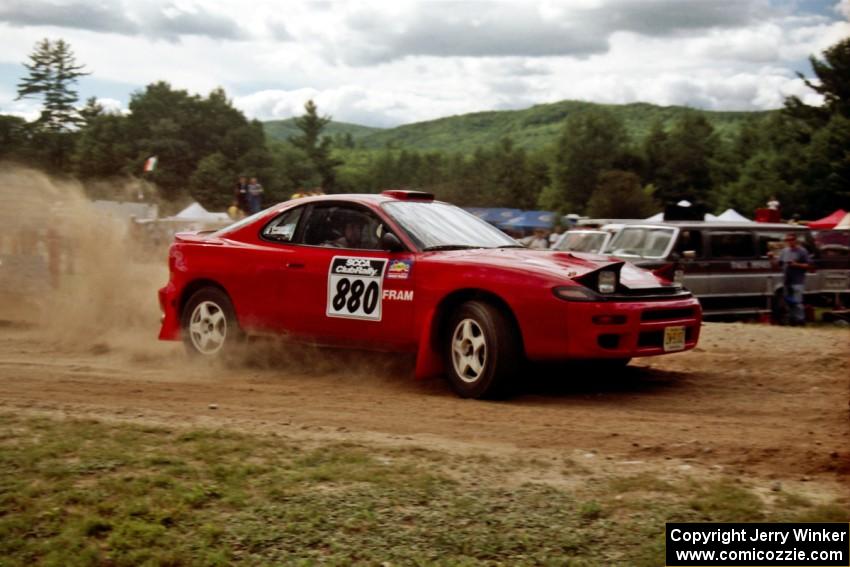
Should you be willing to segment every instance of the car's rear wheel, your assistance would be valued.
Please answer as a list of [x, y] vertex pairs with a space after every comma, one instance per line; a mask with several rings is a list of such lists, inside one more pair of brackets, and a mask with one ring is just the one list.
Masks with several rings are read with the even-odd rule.
[[517, 333], [513, 324], [503, 312], [490, 304], [478, 301], [469, 301], [461, 306], [450, 318], [445, 338], [446, 364], [448, 377], [452, 387], [459, 396], [469, 398], [493, 398], [504, 397], [512, 392], [515, 381], [515, 375], [520, 362], [520, 347]]
[[195, 292], [186, 303], [181, 314], [182, 339], [189, 354], [207, 357], [219, 356], [230, 351], [242, 335], [237, 322], [234, 309], [230, 300], [226, 293], [216, 287], [206, 287]]

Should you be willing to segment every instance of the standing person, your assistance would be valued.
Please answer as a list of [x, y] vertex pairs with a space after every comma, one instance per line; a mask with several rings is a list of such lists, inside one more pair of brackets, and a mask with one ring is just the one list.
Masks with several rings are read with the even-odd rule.
[[262, 210], [262, 195], [264, 191], [263, 187], [258, 181], [256, 177], [252, 177], [247, 187], [249, 210], [249, 214], [254, 214]]
[[798, 243], [796, 234], [789, 232], [785, 237], [786, 247], [780, 251], [779, 263], [783, 270], [784, 276], [784, 289], [785, 299], [790, 311], [789, 321], [792, 326], [805, 325], [805, 310], [803, 302], [803, 295], [805, 284], [806, 273], [811, 267], [811, 261], [808, 251]]
[[554, 230], [549, 236], [549, 247], [552, 247], [558, 240], [561, 236], [565, 230], [564, 227], [559, 224], [557, 224], [554, 229]]
[[248, 192], [248, 185], [246, 177], [239, 177], [239, 178], [235, 186], [234, 195], [234, 199], [236, 206], [243, 215], [248, 213], [249, 209]]
[[528, 248], [533, 249], [542, 249], [544, 250], [549, 248], [549, 240], [547, 232], [545, 229], [535, 229], [532, 236], [529, 241]]

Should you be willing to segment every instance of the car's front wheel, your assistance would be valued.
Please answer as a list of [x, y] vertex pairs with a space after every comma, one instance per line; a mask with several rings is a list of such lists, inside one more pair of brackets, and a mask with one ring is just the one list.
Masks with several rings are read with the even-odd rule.
[[512, 392], [515, 381], [515, 375], [520, 363], [520, 347], [517, 333], [513, 324], [503, 312], [490, 304], [478, 301], [469, 301], [461, 306], [450, 319], [446, 334], [446, 364], [448, 377], [452, 387], [459, 396], [470, 398], [499, 398]]
[[181, 317], [182, 336], [185, 347], [190, 354], [211, 357], [217, 356], [225, 353], [231, 349], [241, 336], [232, 303], [226, 293], [216, 287], [206, 287], [195, 292], [185, 304]]

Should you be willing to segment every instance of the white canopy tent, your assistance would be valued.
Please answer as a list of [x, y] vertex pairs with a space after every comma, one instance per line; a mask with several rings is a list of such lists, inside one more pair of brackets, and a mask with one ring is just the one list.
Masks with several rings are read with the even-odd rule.
[[174, 216], [169, 218], [169, 220], [175, 220], [191, 222], [204, 222], [229, 221], [230, 219], [226, 212], [216, 213], [207, 211], [203, 206], [196, 202], [194, 202], [188, 206]]
[[716, 217], [718, 221], [729, 222], [753, 222], [753, 221], [745, 217], [733, 209], [731, 207]]

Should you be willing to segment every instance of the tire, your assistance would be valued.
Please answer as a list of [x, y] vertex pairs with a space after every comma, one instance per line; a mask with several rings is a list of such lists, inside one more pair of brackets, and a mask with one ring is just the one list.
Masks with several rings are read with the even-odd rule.
[[462, 398], [502, 398], [512, 393], [515, 385], [515, 375], [520, 364], [521, 352], [518, 334], [511, 320], [501, 311], [490, 304], [478, 301], [465, 302], [450, 318], [444, 336], [444, 348], [448, 379], [454, 391]]
[[181, 314], [181, 326], [183, 343], [188, 353], [193, 356], [213, 358], [221, 356], [232, 351], [236, 343], [240, 342], [243, 335], [235, 315], [235, 311], [227, 294], [220, 289], [213, 287], [205, 287], [195, 292], [186, 303]]

